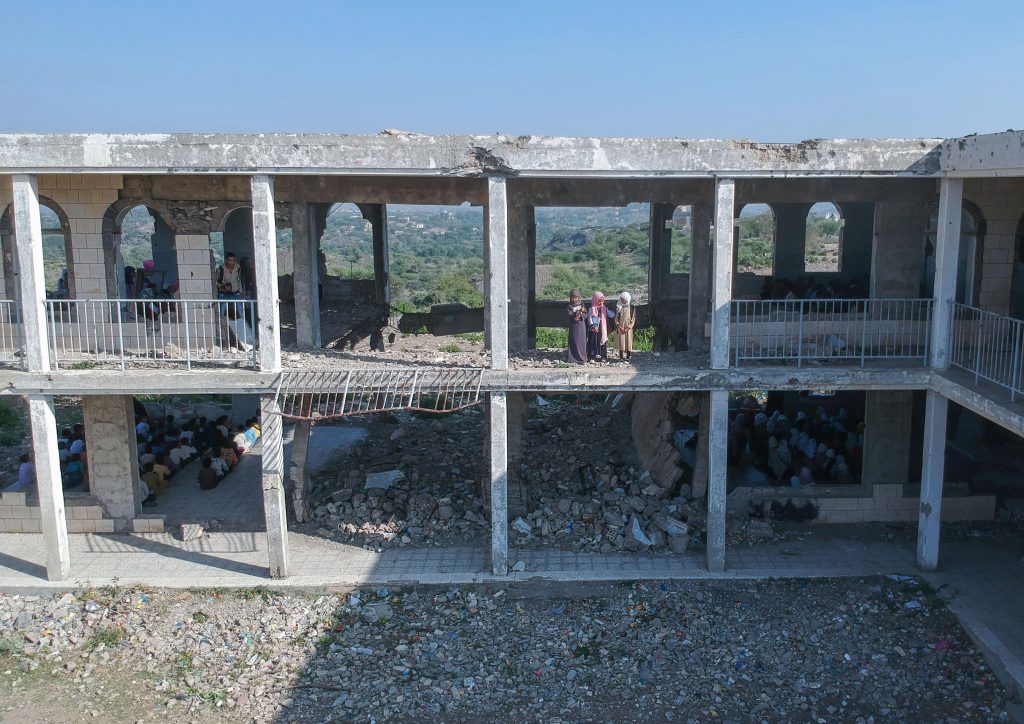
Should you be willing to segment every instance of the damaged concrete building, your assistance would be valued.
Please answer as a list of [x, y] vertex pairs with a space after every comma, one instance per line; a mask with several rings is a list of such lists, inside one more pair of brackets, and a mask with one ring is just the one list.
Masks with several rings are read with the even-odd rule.
[[[637, 455], [659, 485], [676, 495], [682, 474], [668, 419], [679, 411], [700, 421], [688, 493], [706, 512], [706, 566], [715, 573], [726, 570], [727, 459], [730, 391], [863, 391], [865, 410], [864, 470], [857, 492], [838, 505], [816, 497], [821, 518], [840, 522], [917, 519], [918, 565], [927, 570], [938, 566], [940, 519], [992, 516], [992, 500], [943, 501], [949, 402], [1024, 436], [1024, 321], [1024, 131], [950, 139], [818, 140], [792, 144], [679, 139], [381, 135], [0, 135], [0, 178], [3, 281], [0, 296], [0, 379], [4, 394], [28, 398], [39, 502], [5, 492], [3, 508], [38, 507], [20, 529], [45, 536], [48, 577], [59, 581], [74, 575], [67, 534], [80, 530], [62, 491], [53, 400], [60, 395], [83, 397], [91, 501], [105, 532], [159, 530], [160, 520], [140, 508], [133, 395], [224, 394], [258, 396], [262, 418], [262, 490], [271, 577], [290, 574], [282, 427], [296, 421], [298, 447], [311, 421], [367, 412], [410, 409], [448, 411], [485, 404], [491, 570], [500, 576], [509, 570], [509, 462], [518, 458], [530, 395], [619, 393], [636, 396], [632, 416]], [[483, 209], [485, 309], [441, 309], [414, 321], [435, 330], [483, 330], [488, 356], [478, 366], [399, 363], [335, 354], [322, 333], [320, 240], [329, 208], [339, 202], [355, 203], [372, 229], [374, 278], [328, 294], [360, 294], [372, 310], [362, 334], [384, 355], [397, 328], [389, 316], [388, 204], [470, 204]], [[622, 206], [636, 201], [649, 204], [649, 298], [639, 324], [654, 327], [657, 353], [626, 366], [531, 366], [520, 363], [535, 345], [538, 326], [563, 326], [564, 307], [537, 300], [535, 210], [546, 207]], [[775, 217], [774, 276], [806, 276], [803, 226], [812, 204], [833, 203], [843, 221], [837, 278], [866, 281], [865, 295], [844, 300], [758, 299], [761, 279], [736, 272], [737, 218], [746, 204], [767, 204]], [[119, 246], [125, 216], [140, 205], [154, 218], [153, 254], [176, 296], [160, 300], [162, 325], [155, 331], [127, 287]], [[214, 234], [222, 234], [224, 250], [252, 259], [254, 299], [239, 301], [254, 330], [227, 329], [215, 288]], [[66, 294], [49, 299], [44, 278], [42, 206], [56, 216], [66, 244]], [[672, 215], [682, 205], [692, 232], [691, 272], [679, 274], [672, 267]], [[277, 231], [291, 229], [291, 278], [280, 288]], [[294, 328], [282, 336], [281, 297], [294, 300]], [[916, 423], [914, 399], [924, 400]]]

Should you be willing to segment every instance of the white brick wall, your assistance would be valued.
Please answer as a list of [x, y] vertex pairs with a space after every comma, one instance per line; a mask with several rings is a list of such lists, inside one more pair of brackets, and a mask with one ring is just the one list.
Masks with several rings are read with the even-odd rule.
[[175, 237], [179, 284], [179, 298], [184, 299], [210, 299], [215, 297], [209, 241], [209, 236], [204, 234], [182, 234]]

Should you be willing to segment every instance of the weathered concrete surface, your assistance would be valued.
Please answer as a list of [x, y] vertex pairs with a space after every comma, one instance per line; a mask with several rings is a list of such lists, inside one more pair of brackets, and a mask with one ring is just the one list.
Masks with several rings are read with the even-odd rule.
[[251, 180], [253, 207], [253, 230], [258, 323], [257, 336], [259, 343], [259, 362], [261, 371], [271, 372], [281, 370], [280, 331], [280, 312], [279, 307], [276, 244], [276, 225], [274, 205], [274, 181], [270, 176], [256, 175]]
[[791, 144], [761, 143], [744, 140], [705, 140], [520, 136], [434, 136], [392, 131], [373, 136], [290, 134], [70, 134], [66, 135], [0, 134], [0, 172], [112, 171], [136, 173], [172, 171], [176, 173], [291, 173], [296, 174], [373, 173], [479, 176], [495, 172], [523, 175], [566, 174], [627, 177], [670, 173], [681, 175], [710, 176], [719, 171], [742, 175], [814, 174], [831, 175], [882, 174], [905, 175], [937, 174], [941, 169], [940, 149], [944, 139], [809, 140]]
[[46, 298], [46, 288], [43, 259], [41, 222], [39, 204], [38, 183], [35, 176], [18, 175], [13, 178], [13, 201], [15, 242], [22, 321], [22, 331], [28, 370], [35, 372], [44, 372], [50, 369], [50, 362], [46, 320], [43, 303]]
[[931, 388], [951, 401], [962, 406], [1018, 435], [1024, 436], [1024, 400], [1010, 401], [1009, 391], [986, 382], [976, 388], [973, 384], [973, 375], [959, 370], [950, 369], [933, 375]]
[[126, 531], [141, 509], [133, 399], [126, 395], [108, 395], [104, 396], [87, 396], [83, 398], [84, 427], [86, 434], [89, 489], [115, 521], [117, 531]]
[[70, 557], [60, 464], [58, 453], [56, 421], [52, 396], [28, 396], [29, 420], [32, 439], [32, 451], [41, 517], [41, 524], [46, 552], [46, 570], [48, 580], [64, 581], [70, 576]]
[[806, 203], [772, 203], [771, 208], [774, 214], [775, 224], [774, 275], [781, 278], [795, 279], [805, 275], [804, 267], [806, 254], [805, 244], [807, 215], [812, 204]]
[[[508, 240], [509, 348], [510, 354], [531, 349], [535, 346], [536, 333], [533, 313], [536, 295], [536, 227], [534, 206], [515, 202], [515, 195], [510, 195], [508, 214]], [[566, 324], [563, 304], [559, 326]]]
[[709, 300], [711, 293], [712, 245], [711, 232], [714, 210], [713, 202], [704, 201], [691, 205], [692, 246], [691, 251], [691, 271], [689, 277], [687, 316], [687, 346], [690, 351], [707, 351], [708, 345], [705, 329], [710, 320]]
[[263, 395], [261, 399], [261, 419], [262, 431], [261, 442], [262, 482], [264, 509], [267, 530], [269, 574], [273, 578], [283, 578], [289, 575], [289, 567], [287, 518], [284, 488], [284, 467], [282, 419], [279, 406], [273, 395]]
[[1005, 132], [970, 136], [942, 141], [938, 148], [941, 170], [952, 176], [972, 176], [976, 175], [993, 176], [1024, 176], [1024, 131], [1009, 130]]
[[729, 365], [730, 327], [730, 306], [732, 294], [734, 243], [735, 195], [735, 182], [731, 179], [719, 179], [716, 194], [714, 244], [712, 252], [713, 262], [712, 272], [711, 347], [711, 367], [715, 369], [726, 369]]
[[[933, 375], [930, 369], [914, 365], [904, 368], [839, 366], [835, 367], [752, 367], [712, 370], [705, 367], [667, 366], [649, 372], [613, 366], [518, 370], [483, 370], [481, 390], [496, 390], [553, 392], [642, 391], [737, 389], [805, 390], [810, 388], [869, 389], [928, 389]], [[276, 390], [280, 374], [243, 370], [206, 369], [182, 370], [136, 369], [127, 374], [114, 370], [63, 370], [43, 375], [9, 370], [0, 370], [0, 394], [94, 395], [99, 394], [259, 394]], [[338, 370], [352, 369], [339, 364]], [[382, 371], [386, 366], [372, 367]]]
[[309, 490], [310, 472], [308, 464], [308, 458], [311, 426], [309, 421], [301, 420], [295, 423], [294, 427], [288, 467], [291, 485], [293, 512], [297, 521], [301, 523], [307, 521], [309, 510]]
[[945, 369], [949, 367], [950, 347], [950, 326], [952, 311], [951, 304], [955, 301], [961, 230], [961, 221], [964, 183], [962, 179], [941, 179], [940, 186], [935, 255], [934, 299], [930, 347], [930, 365], [936, 369]]
[[296, 345], [301, 348], [319, 348], [322, 344], [320, 322], [319, 271], [318, 254], [320, 246], [314, 215], [316, 212], [314, 206], [304, 203], [293, 203], [291, 216], [293, 265], [293, 298], [295, 310]]
[[728, 424], [728, 393], [724, 391], [711, 391], [710, 396], [708, 463], [709, 479], [707, 496], [707, 537], [706, 546], [708, 571], [721, 574], [725, 569], [726, 498], [727, 490]]
[[909, 479], [911, 428], [913, 413], [913, 391], [870, 391], [865, 394], [865, 432], [863, 454], [862, 483], [869, 484], [908, 483]]
[[487, 282], [485, 316], [485, 330], [493, 370], [508, 370], [509, 345], [508, 206], [508, 196], [505, 176], [491, 176], [488, 180], [488, 204], [486, 214], [487, 237], [486, 241], [485, 274]]
[[934, 571], [938, 566], [941, 509], [944, 475], [948, 402], [942, 395], [929, 391], [926, 399], [919, 522], [917, 546], [917, 564], [920, 569], [926, 571]]
[[508, 475], [508, 456], [507, 443], [508, 423], [506, 394], [502, 392], [488, 394], [489, 408], [489, 420], [488, 435], [490, 452], [489, 465], [490, 475], [489, 490], [491, 521], [491, 570], [494, 575], [505, 575], [508, 571], [508, 506], [507, 497]]
[[872, 253], [871, 284], [870, 297], [875, 298], [901, 298], [906, 299], [919, 297], [924, 263], [923, 230], [927, 229], [929, 212], [928, 205], [908, 202], [876, 202], [875, 207], [874, 241]]

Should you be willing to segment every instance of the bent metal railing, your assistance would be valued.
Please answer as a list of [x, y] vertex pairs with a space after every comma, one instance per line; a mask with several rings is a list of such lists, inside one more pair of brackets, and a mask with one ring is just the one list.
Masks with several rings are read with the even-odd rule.
[[950, 324], [950, 365], [974, 374], [976, 384], [983, 379], [1010, 390], [1011, 401], [1016, 401], [1018, 395], [1024, 393], [1024, 321], [998, 314], [960, 303], [953, 303]]
[[55, 367], [83, 364], [116, 363], [121, 369], [142, 363], [181, 364], [190, 369], [194, 364], [229, 363], [256, 366], [255, 306], [252, 300], [82, 299], [78, 300], [48, 300], [44, 303], [48, 329], [48, 342]]
[[0, 365], [7, 367], [17, 366], [25, 368], [24, 352], [23, 329], [20, 317], [20, 309], [17, 301], [5, 299], [0, 301]]
[[932, 299], [830, 299], [826, 300], [737, 300], [732, 302], [730, 352], [736, 366], [745, 361], [783, 360], [796, 362], [798, 366], [809, 360], [841, 360], [858, 361], [862, 367], [868, 360], [893, 359], [918, 359], [927, 366], [932, 306]]
[[477, 368], [396, 368], [379, 370], [338, 370], [294, 371], [282, 373], [276, 397], [282, 416], [294, 420], [322, 420], [378, 412], [405, 410], [435, 413], [453, 412], [478, 404], [481, 400], [482, 369]]

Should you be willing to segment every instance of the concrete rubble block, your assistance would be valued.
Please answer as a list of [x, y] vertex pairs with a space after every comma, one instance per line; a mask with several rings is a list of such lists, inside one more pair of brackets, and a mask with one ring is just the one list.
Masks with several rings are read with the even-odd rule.
[[183, 541], [192, 541], [197, 540], [203, 537], [204, 531], [202, 525], [194, 523], [186, 523], [180, 525], [179, 532], [180, 539]]

